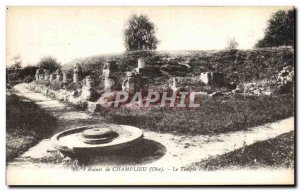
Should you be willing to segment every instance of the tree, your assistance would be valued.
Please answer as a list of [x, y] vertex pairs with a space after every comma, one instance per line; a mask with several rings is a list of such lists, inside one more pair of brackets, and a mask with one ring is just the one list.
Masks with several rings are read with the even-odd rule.
[[237, 49], [238, 45], [238, 42], [234, 39], [236, 38], [232, 38], [228, 40], [227, 45], [227, 49], [232, 50]]
[[26, 76], [30, 76], [34, 77], [37, 67], [35, 66], [27, 65], [29, 66], [26, 66], [20, 70], [20, 78], [25, 78]]
[[289, 46], [293, 46], [294, 44], [294, 30], [295, 26], [294, 13], [294, 9], [290, 10], [280, 10], [273, 14], [269, 20], [268, 21], [267, 27], [265, 31], [265, 35], [263, 39], [259, 40], [255, 46], [259, 48], [262, 47], [268, 47]]
[[50, 72], [54, 72], [56, 70], [61, 68], [61, 64], [58, 63], [56, 59], [56, 58], [48, 56], [49, 57], [45, 57], [41, 59], [38, 63], [38, 67], [41, 69], [46, 69], [50, 71]]
[[142, 50], [155, 50], [157, 47], [158, 41], [155, 35], [155, 25], [150, 21], [146, 15], [139, 15], [133, 14], [130, 18], [126, 26], [124, 31], [125, 41], [125, 46], [127, 51]]
[[22, 59], [21, 56], [16, 56], [11, 60], [13, 60], [13, 64], [9, 67], [7, 69], [11, 71], [11, 70], [15, 71], [16, 70], [20, 70], [21, 68], [22, 63]]

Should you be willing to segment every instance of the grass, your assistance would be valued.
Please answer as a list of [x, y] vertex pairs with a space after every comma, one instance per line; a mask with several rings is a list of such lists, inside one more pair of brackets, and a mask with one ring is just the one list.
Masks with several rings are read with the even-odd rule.
[[237, 168], [246, 167], [250, 168], [269, 167], [275, 168], [277, 167], [294, 168], [294, 132], [290, 132], [279, 136], [275, 138], [264, 141], [258, 142], [252, 145], [244, 147], [240, 149], [202, 161], [191, 165], [191, 167], [195, 167], [206, 170], [214, 170], [228, 168]]
[[[113, 60], [116, 61], [117, 65], [118, 76], [124, 77], [124, 73], [137, 67], [137, 61], [140, 57], [145, 59], [146, 67], [157, 68], [158, 70], [152, 70], [151, 78], [155, 77], [156, 80], [159, 76], [157, 83], [168, 80], [172, 76], [190, 77], [199, 76], [201, 72], [214, 71], [223, 72], [226, 79], [231, 79], [233, 72], [238, 72], [240, 77], [241, 82], [255, 81], [259, 80], [268, 79], [272, 80], [276, 79], [278, 73], [286, 65], [294, 65], [294, 49], [290, 47], [281, 47], [277, 48], [267, 48], [248, 50], [231, 50], [209, 51], [174, 51], [170, 52], [156, 51], [135, 51], [117, 55], [106, 55], [83, 58], [76, 59], [68, 63], [64, 64], [62, 69], [71, 73], [73, 66], [77, 63], [81, 64], [83, 75], [86, 75], [92, 71], [96, 72], [96, 76], [101, 76], [103, 64], [109, 60]], [[191, 67], [191, 69], [187, 70], [183, 67], [178, 67], [180, 63], [185, 63], [186, 61]], [[168, 72], [168, 76], [164, 74]], [[169, 67], [164, 68], [166, 65]]]
[[115, 123], [119, 124], [136, 126], [142, 129], [145, 129], [157, 132], [170, 133], [184, 135], [190, 135], [201, 134], [208, 135], [224, 133], [242, 130], [246, 130], [249, 128], [269, 122], [271, 122], [289, 117], [294, 115], [294, 99], [292, 95], [268, 96], [237, 96], [214, 99], [203, 99], [198, 109], [193, 111], [189, 110], [169, 110], [165, 109], [159, 110], [147, 110], [129, 111], [125, 109], [119, 109], [108, 112], [101, 112], [101, 114], [107, 122]]
[[48, 138], [51, 134], [55, 127], [56, 119], [40, 109], [33, 103], [19, 97], [13, 94], [6, 95], [6, 156], [7, 162], [18, 156], [29, 149], [30, 147], [34, 145], [40, 140], [44, 138]]
[[[182, 82], [184, 86], [189, 86], [195, 91], [205, 91], [210, 93], [219, 89], [207, 88], [197, 80], [200, 73], [208, 71], [219, 71], [224, 73], [225, 79], [229, 82], [234, 71], [239, 73], [241, 83], [251, 81], [274, 80], [284, 65], [294, 65], [294, 48], [282, 47], [280, 48], [271, 48], [248, 50], [197, 51], [175, 52], [142, 51], [130, 52], [119, 55], [115, 55], [97, 56], [79, 59], [63, 65], [63, 69], [70, 74], [75, 63], [80, 63], [83, 73], [82, 77], [89, 74], [90, 71], [94, 71], [96, 76], [101, 76], [103, 64], [109, 60], [115, 60], [118, 66], [117, 73], [119, 83], [121, 83], [126, 71], [130, 71], [136, 67], [138, 58], [145, 58], [146, 66], [153, 69], [149, 78], [144, 80], [146, 85], [151, 85], [156, 88], [165, 87], [171, 76], [183, 77]], [[248, 129], [255, 126], [289, 117], [294, 115], [294, 95], [263, 96], [240, 96], [239, 95], [213, 99], [206, 99], [202, 100], [200, 108], [194, 111], [184, 110], [169, 110], [165, 109], [157, 110], [142, 110], [129, 112], [125, 109], [119, 109], [115, 111], [101, 113], [106, 122], [135, 126], [157, 132], [170, 133], [184, 135], [190, 135], [201, 134], [208, 135], [224, 133]], [[31, 103], [25, 101], [14, 96], [8, 96], [7, 101], [7, 160], [10, 160], [25, 151], [40, 140], [50, 135], [55, 125], [55, 119], [50, 116]], [[19, 80], [18, 75], [12, 74], [7, 76], [7, 81], [12, 80], [10, 87], [16, 83], [14, 80]], [[180, 62], [187, 63], [192, 67], [189, 70], [177, 67]], [[60, 89], [61, 83], [48, 85], [54, 89]], [[70, 84], [66, 89], [74, 89], [81, 84]], [[168, 65], [167, 70], [163, 66]]]

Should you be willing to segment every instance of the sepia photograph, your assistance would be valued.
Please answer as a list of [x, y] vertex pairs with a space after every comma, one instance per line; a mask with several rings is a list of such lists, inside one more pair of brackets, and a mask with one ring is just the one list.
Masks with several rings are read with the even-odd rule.
[[292, 6], [102, 6], [6, 6], [6, 184], [10, 186], [37, 185], [90, 185], [103, 186], [107, 185], [154, 186], [198, 185], [213, 186], [228, 185], [233, 186], [252, 185], [295, 186], [295, 148], [296, 144], [295, 123], [295, 51], [296, 9]]

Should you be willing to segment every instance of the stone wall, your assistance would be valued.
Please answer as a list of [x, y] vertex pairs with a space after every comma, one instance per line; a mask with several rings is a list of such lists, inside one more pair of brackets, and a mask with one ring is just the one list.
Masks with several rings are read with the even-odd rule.
[[219, 86], [223, 86], [224, 84], [224, 74], [219, 72], [204, 72], [200, 74], [200, 79], [204, 84], [208, 85]]

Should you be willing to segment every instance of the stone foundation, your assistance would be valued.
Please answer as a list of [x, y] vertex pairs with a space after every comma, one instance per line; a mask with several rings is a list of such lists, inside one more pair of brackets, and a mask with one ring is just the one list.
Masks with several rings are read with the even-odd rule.
[[215, 72], [204, 72], [200, 74], [200, 79], [203, 83], [207, 85], [218, 86], [223, 86], [224, 84], [224, 75], [223, 73]]
[[99, 96], [96, 91], [89, 87], [84, 86], [81, 90], [81, 92], [73, 91], [69, 91], [65, 89], [54, 90], [49, 88], [49, 87], [44, 84], [35, 82], [30, 82], [32, 83], [27, 84], [27, 87], [32, 90], [36, 92], [40, 93], [44, 95], [58, 100], [63, 101], [85, 108], [88, 104], [89, 101], [95, 101]]

